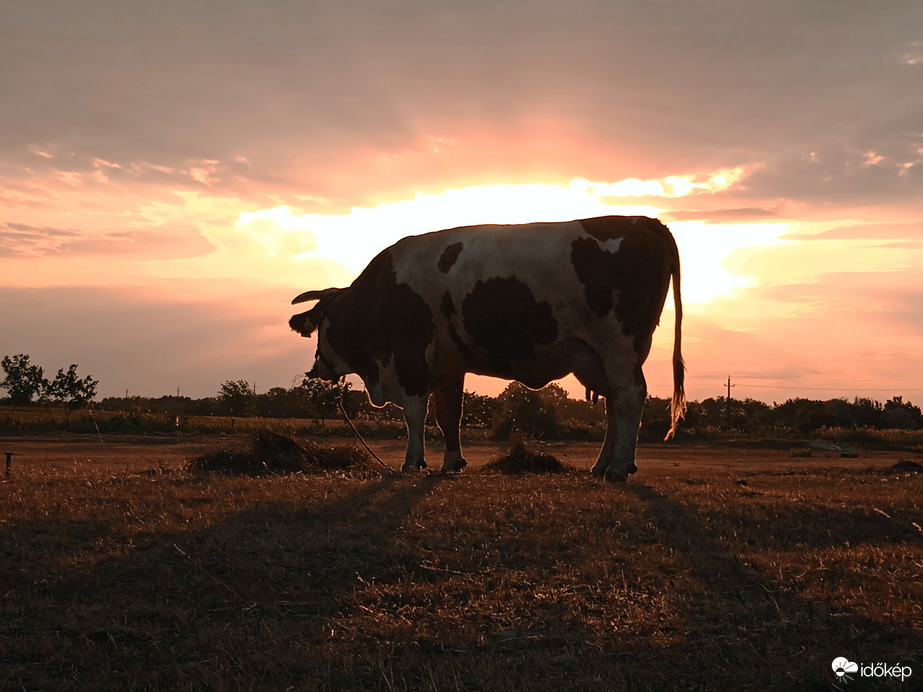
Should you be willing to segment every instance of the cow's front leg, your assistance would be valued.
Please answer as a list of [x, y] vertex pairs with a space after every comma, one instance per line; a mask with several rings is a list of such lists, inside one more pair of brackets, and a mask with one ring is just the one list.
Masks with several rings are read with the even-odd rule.
[[434, 391], [433, 397], [436, 420], [444, 437], [445, 447], [444, 459], [441, 471], [446, 472], [458, 472], [467, 465], [460, 448], [460, 421], [462, 417], [464, 374], [457, 380]]
[[405, 397], [403, 404], [404, 415], [408, 436], [405, 461], [402, 467], [402, 471], [407, 472], [426, 468], [424, 456], [424, 428], [428, 397], [415, 397]]

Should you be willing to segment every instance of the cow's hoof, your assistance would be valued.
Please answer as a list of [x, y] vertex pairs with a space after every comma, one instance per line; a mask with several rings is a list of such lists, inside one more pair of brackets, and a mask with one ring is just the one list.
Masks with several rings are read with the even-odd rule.
[[610, 465], [605, 474], [605, 479], [610, 482], [617, 482], [621, 483], [627, 480], [628, 473], [633, 471], [623, 471], [616, 469], [614, 465]]
[[606, 475], [607, 469], [608, 467], [604, 466], [600, 463], [596, 463], [591, 470], [592, 475], [603, 479]]
[[407, 473], [411, 473], [419, 471], [427, 467], [425, 460], [420, 460], [418, 461], [405, 461], [401, 468], [402, 472]]
[[450, 462], [444, 463], [440, 469], [441, 472], [446, 473], [457, 473], [467, 466], [467, 461], [463, 458], [459, 458]]

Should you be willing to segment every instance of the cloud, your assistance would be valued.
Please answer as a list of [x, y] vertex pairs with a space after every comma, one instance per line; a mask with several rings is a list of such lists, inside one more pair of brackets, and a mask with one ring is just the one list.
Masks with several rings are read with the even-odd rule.
[[902, 45], [895, 51], [895, 55], [898, 61], [908, 66], [915, 67], [923, 67], [923, 39], [912, 40]]
[[105, 255], [138, 260], [177, 260], [203, 256], [215, 251], [215, 247], [194, 224], [173, 223], [142, 229], [121, 231], [85, 232], [69, 229], [41, 228], [18, 223], [8, 223], [0, 227], [0, 257], [37, 257], [46, 256], [73, 257]]
[[[240, 276], [278, 287], [283, 304], [302, 289], [347, 283], [350, 272], [331, 260], [286, 261], [290, 254], [335, 244], [361, 269], [362, 258], [346, 238], [366, 238], [379, 248], [408, 230], [378, 225], [392, 204], [480, 185], [568, 185], [571, 180], [625, 181], [649, 195], [632, 201], [665, 210], [664, 219], [706, 227], [688, 235], [690, 260], [728, 225], [787, 224], [783, 245], [739, 251], [705, 273], [731, 272], [752, 282], [690, 312], [690, 334], [699, 330], [709, 347], [691, 345], [690, 371], [710, 360], [742, 372], [832, 374], [872, 362], [884, 374], [900, 368], [863, 353], [910, 353], [902, 367], [918, 368], [914, 301], [920, 273], [918, 201], [923, 184], [923, 110], [919, 98], [922, 5], [916, 0], [893, 0], [886, 11], [871, 3], [742, 3], [737, 0], [642, 3], [538, 0], [474, 3], [424, 1], [308, 3], [204, 0], [127, 3], [114, 0], [14, 2], [5, 10], [0, 75], [0, 251], [4, 281], [35, 285], [85, 280], [147, 286], [172, 296], [203, 288], [192, 277], [220, 277], [200, 303], [176, 305], [101, 287], [67, 300], [52, 292], [23, 298], [45, 319], [60, 301], [71, 314], [105, 312], [100, 330], [122, 323], [151, 340], [154, 350], [119, 333], [111, 342], [66, 324], [116, 362], [147, 363], [177, 343], [182, 363], [157, 365], [163, 378], [199, 377], [210, 352], [234, 352], [231, 377], [246, 377], [247, 350], [276, 342], [252, 337], [276, 318], [236, 318], [217, 296], [241, 291]], [[280, 227], [235, 227], [240, 214], [289, 206], [293, 215], [353, 216], [362, 229], [316, 225], [300, 234]], [[669, 175], [704, 184], [711, 172], [736, 169], [746, 174], [731, 186], [677, 199]], [[221, 311], [213, 339], [198, 334], [212, 310]], [[507, 193], [489, 211], [493, 221], [517, 201]], [[31, 330], [50, 350], [61, 331]], [[188, 260], [139, 270], [145, 260]], [[191, 367], [180, 346], [204, 354]], [[122, 302], [136, 298], [141, 322]], [[867, 271], [881, 286], [858, 280]]]
[[[242, 196], [276, 194], [292, 205], [299, 194], [368, 204], [370, 193], [457, 182], [459, 175], [494, 177], [489, 182], [556, 182], [577, 177], [594, 179], [656, 178], [676, 170], [706, 170], [765, 162], [766, 171], [751, 180], [755, 194], [845, 198], [860, 187], [871, 198], [905, 194], [912, 143], [920, 113], [916, 99], [919, 4], [899, 2], [880, 14], [858, 5], [834, 8], [787, 1], [768, 8], [723, 0], [631, 6], [516, 0], [499, 4], [434, 4], [411, 0], [383, 6], [345, 2], [325, 5], [264, 2], [172, 4], [170, 12], [153, 12], [137, 5], [98, 0], [80, 4], [48, 0], [41, 11], [23, 2], [4, 15], [9, 34], [2, 47], [0, 159], [21, 170], [55, 171], [78, 178], [100, 173], [110, 180], [162, 181]], [[869, 150], [884, 156], [876, 171], [860, 169]], [[801, 164], [812, 151], [829, 160], [821, 170]]]
[[707, 223], [742, 223], [766, 220], [776, 220], [779, 215], [778, 210], [762, 208], [738, 208], [736, 209], [697, 210], [671, 210], [662, 214], [661, 218], [665, 221], [703, 221]]
[[747, 301], [720, 300], [688, 310], [684, 325], [684, 355], [688, 368], [688, 395], [695, 398], [721, 395], [721, 383], [729, 374], [738, 385], [734, 396], [780, 401], [797, 396], [824, 398], [868, 396], [881, 400], [901, 394], [918, 403], [923, 401], [923, 322], [917, 306], [922, 298], [921, 289], [900, 288], [912, 277], [909, 273], [831, 274], [818, 277], [811, 283], [747, 288]]
[[[857, 241], [862, 240], [878, 242], [889, 240], [902, 240], [909, 237], [916, 238], [923, 236], [923, 220], [908, 220], [900, 223], [855, 223], [817, 232], [793, 232], [786, 234], [786, 239], [796, 241], [848, 240]], [[908, 247], [913, 247], [917, 241], [909, 241]], [[892, 243], [888, 247], [895, 247]]]
[[[739, 194], [806, 201], [814, 204], [862, 206], [885, 203], [901, 203], [920, 194], [923, 184], [923, 130], [912, 137], [908, 134], [903, 143], [891, 142], [891, 152], [886, 152], [886, 141], [869, 142], [863, 146], [861, 140], [845, 144], [825, 144], [818, 141], [816, 147], [767, 158], [766, 163], [752, 172]], [[918, 115], [923, 121], [923, 109]]]

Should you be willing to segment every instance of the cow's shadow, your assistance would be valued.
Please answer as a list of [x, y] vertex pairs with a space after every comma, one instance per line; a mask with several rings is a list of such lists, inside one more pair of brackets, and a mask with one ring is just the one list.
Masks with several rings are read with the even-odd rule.
[[[784, 545], [787, 536], [772, 534], [772, 526], [764, 526], [761, 521], [722, 516], [709, 529], [696, 508], [675, 500], [657, 489], [641, 483], [627, 484], [623, 491], [643, 502], [664, 547], [687, 565], [693, 577], [675, 596], [686, 606], [684, 615], [689, 628], [685, 641], [668, 649], [675, 661], [694, 661], [697, 653], [703, 660], [726, 661], [728, 666], [716, 668], [713, 680], [717, 689], [737, 687], [736, 671], [747, 670], [750, 679], [756, 671], [768, 688], [787, 689], [806, 688], [831, 689], [833, 683], [845, 682], [835, 677], [830, 664], [841, 655], [868, 661], [902, 662], [921, 672], [923, 641], [922, 633], [850, 612], [850, 608], [832, 603], [823, 596], [806, 597], [780, 571], [774, 575], [763, 565], [757, 567], [718, 538], [739, 532], [758, 539], [760, 549], [791, 550], [792, 544]], [[833, 538], [839, 527], [850, 526], [851, 534], [880, 547], [923, 544], [920, 534], [884, 516], [859, 513], [850, 508], [807, 507], [791, 512], [799, 526], [830, 526], [826, 536], [814, 530], [803, 544], [809, 548], [850, 545], [848, 537]], [[909, 686], [893, 679], [857, 680], [849, 689], [922, 689], [918, 679]], [[681, 683], [685, 674], [677, 668], [675, 680]]]
[[[392, 475], [353, 484], [353, 490], [333, 489], [329, 498], [311, 497], [306, 508], [293, 501], [266, 500], [199, 530], [137, 534], [131, 544], [94, 563], [76, 565], [67, 558], [104, 539], [98, 526], [64, 534], [42, 549], [43, 578], [33, 572], [7, 592], [3, 609], [6, 621], [0, 630], [0, 667], [8, 670], [0, 682], [24, 689], [94, 689], [96, 685], [153, 689], [208, 689], [217, 683], [252, 688], [255, 680], [267, 680], [256, 686], [274, 689], [296, 685], [309, 690], [337, 667], [344, 687], [378, 685], [356, 666], [335, 666], [323, 658], [330, 647], [318, 646], [336, 635], [329, 624], [361, 606], [349, 596], [375, 582], [403, 579], [409, 554], [393, 539], [420, 501], [454, 477], [435, 473], [410, 477]], [[17, 534], [28, 535], [34, 528], [22, 525], [0, 534], [0, 548], [18, 543]]]
[[[829, 608], [780, 585], [780, 581], [731, 550], [695, 507], [638, 481], [614, 487], [588, 477], [573, 481], [583, 500], [577, 511], [548, 516], [539, 533], [518, 534], [502, 522], [534, 509], [517, 505], [545, 480], [512, 481], [513, 494], [494, 527], [456, 517], [454, 526], [434, 521], [441, 501], [451, 504], [454, 477], [433, 474], [330, 485], [329, 498], [313, 496], [304, 503], [267, 499], [200, 529], [137, 536], [134, 544], [93, 564], [70, 565], [6, 598], [1, 662], [11, 671], [4, 682], [27, 688], [91, 689], [100, 681], [152, 689], [230, 687], [274, 689], [388, 689], [433, 688], [488, 689], [560, 689], [571, 674], [607, 687], [632, 689], [707, 688], [759, 687], [741, 680], [741, 671], [770, 690], [808, 685], [827, 690], [835, 679], [829, 663], [838, 656], [897, 662], [899, 655], [920, 669], [921, 634], [847, 612], [831, 614]], [[613, 557], [590, 553], [614, 536], [621, 552], [619, 570], [650, 580], [645, 589], [626, 589], [623, 594], [664, 594], [679, 614], [669, 616], [683, 627], [668, 637], [598, 627], [626, 602], [610, 596]], [[490, 620], [490, 594], [483, 593], [487, 580], [521, 604], [524, 593], [550, 596], [510, 608], [515, 624], [472, 622], [470, 597]], [[886, 517], [874, 515], [863, 521], [865, 536], [883, 547], [921, 539], [913, 534], [899, 534]], [[409, 618], [423, 617], [411, 593], [417, 580], [428, 580], [427, 607], [439, 613], [432, 636], [422, 637]], [[804, 509], [798, 521], [836, 524], [852, 517], [848, 509]], [[581, 543], [568, 523], [577, 519], [609, 536], [599, 543]], [[580, 607], [560, 610], [562, 571]], [[44, 562], [49, 565], [96, 538], [82, 535]], [[643, 574], [632, 561], [632, 540], [648, 542]], [[481, 576], [466, 574], [477, 550]], [[713, 670], [701, 671], [699, 661], [724, 662]], [[604, 576], [585, 571], [585, 564], [601, 564]], [[645, 615], [656, 621], [658, 605], [647, 603]], [[437, 534], [422, 546], [427, 529], [428, 518]], [[459, 622], [459, 631], [446, 634], [444, 623]], [[664, 555], [664, 565], [650, 565], [650, 555]], [[639, 515], [624, 516], [629, 506]]]

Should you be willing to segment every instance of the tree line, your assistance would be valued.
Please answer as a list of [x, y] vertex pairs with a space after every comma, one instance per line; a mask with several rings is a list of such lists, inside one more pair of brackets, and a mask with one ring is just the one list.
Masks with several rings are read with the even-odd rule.
[[[776, 437], [806, 436], [823, 429], [923, 430], [923, 413], [920, 408], [896, 396], [883, 403], [868, 398], [817, 400], [798, 398], [771, 405], [752, 399], [730, 400], [720, 397], [690, 402], [680, 435], [708, 437], [725, 434]], [[101, 401], [98, 408], [165, 413], [175, 416], [201, 415], [334, 420], [341, 417], [340, 404], [353, 420], [403, 425], [402, 412], [395, 407], [374, 408], [363, 391], [352, 389], [348, 382], [334, 384], [307, 378], [301, 385], [289, 389], [275, 388], [258, 395], [247, 381], [229, 381], [222, 384], [216, 396], [200, 399], [171, 396], [156, 398], [132, 397], [109, 397]], [[494, 438], [505, 439], [516, 433], [539, 439], [596, 440], [605, 433], [605, 404], [573, 399], [556, 383], [535, 392], [514, 381], [496, 398], [465, 391], [462, 423], [463, 427], [485, 430]], [[641, 432], [642, 439], [649, 441], [661, 440], [669, 428], [670, 399], [649, 397], [645, 409]], [[431, 412], [429, 424], [436, 425]]]
[[0, 387], [7, 390], [9, 403], [16, 405], [27, 404], [37, 398], [39, 402], [51, 401], [77, 408], [86, 405], [96, 397], [98, 381], [89, 376], [81, 378], [77, 374], [77, 364], [71, 364], [66, 372], [61, 367], [54, 378], [50, 380], [45, 377], [43, 368], [32, 363], [29, 356], [24, 353], [13, 356], [4, 356], [0, 363], [5, 375]]
[[[702, 436], [725, 434], [776, 436], [808, 435], [823, 429], [923, 430], [921, 409], [897, 395], [883, 403], [869, 398], [814, 400], [797, 398], [770, 405], [758, 400], [718, 397], [691, 402], [681, 429], [683, 435]], [[356, 420], [402, 425], [402, 412], [395, 407], [373, 408], [364, 392], [352, 389], [348, 382], [330, 383], [305, 377], [299, 385], [288, 389], [277, 387], [258, 395], [252, 385], [244, 380], [222, 382], [214, 396], [197, 399], [183, 396], [141, 397], [107, 397], [94, 406], [102, 410], [167, 414], [173, 416], [214, 416], [317, 419], [324, 421], [340, 418], [341, 408]], [[564, 389], [555, 383], [535, 392], [514, 381], [496, 398], [465, 392], [462, 426], [489, 431], [489, 435], [503, 440], [516, 433], [540, 439], [596, 439], [605, 433], [604, 402], [594, 403], [570, 398]], [[98, 380], [77, 375], [77, 364], [59, 372], [50, 382], [41, 368], [32, 364], [27, 354], [3, 357], [2, 366], [6, 375], [0, 386], [8, 392], [7, 404], [24, 405], [36, 399], [41, 403], [59, 402], [74, 407], [85, 406], [95, 399]], [[640, 435], [647, 440], [662, 439], [669, 427], [669, 399], [648, 398]]]

